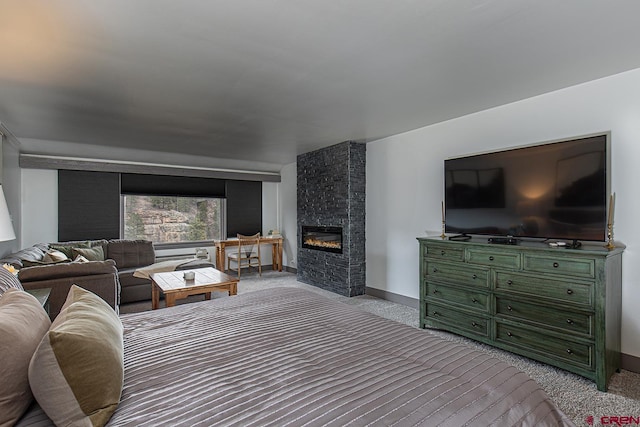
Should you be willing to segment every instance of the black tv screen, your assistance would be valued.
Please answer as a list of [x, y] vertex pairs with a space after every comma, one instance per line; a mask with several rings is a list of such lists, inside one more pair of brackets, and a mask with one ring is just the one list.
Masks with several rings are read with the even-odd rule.
[[444, 161], [445, 179], [445, 232], [453, 234], [505, 236], [600, 241], [606, 240], [607, 198], [609, 191], [609, 134], [604, 134], [557, 142], [449, 159]]

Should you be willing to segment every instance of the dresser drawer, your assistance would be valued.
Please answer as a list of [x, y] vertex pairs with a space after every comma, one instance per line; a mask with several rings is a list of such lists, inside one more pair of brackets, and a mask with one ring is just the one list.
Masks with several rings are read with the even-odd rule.
[[576, 342], [562, 338], [557, 338], [546, 333], [528, 329], [523, 327], [515, 326], [496, 320], [496, 341], [502, 344], [526, 350], [537, 354], [545, 358], [552, 359], [582, 368], [593, 369], [593, 361], [594, 351], [593, 344]]
[[427, 245], [425, 249], [425, 253], [427, 257], [439, 259], [451, 260], [456, 261], [463, 261], [464, 257], [464, 250], [461, 248], [455, 248], [448, 246], [442, 245]]
[[426, 286], [426, 292], [425, 299], [436, 302], [440, 301], [445, 304], [456, 304], [472, 310], [480, 311], [488, 313], [489, 311], [489, 303], [490, 299], [487, 293], [447, 286], [431, 282], [428, 282]]
[[500, 267], [514, 269], [520, 269], [521, 263], [521, 258], [520, 253], [516, 251], [504, 252], [496, 250], [485, 250], [472, 248], [468, 248], [466, 252], [466, 259], [467, 263], [484, 265], [494, 267]]
[[489, 319], [483, 316], [456, 310], [446, 306], [432, 303], [427, 301], [425, 311], [425, 317], [435, 328], [441, 324], [452, 328], [442, 328], [453, 331], [461, 330], [475, 334], [487, 338], [489, 335]]
[[496, 297], [496, 302], [495, 306], [497, 315], [515, 320], [520, 319], [530, 321], [560, 330], [578, 334], [588, 337], [593, 337], [594, 317], [591, 313], [584, 313], [558, 309], [553, 307], [527, 303], [508, 298]]
[[575, 304], [588, 308], [592, 307], [593, 301], [593, 284], [588, 281], [583, 281], [577, 280], [573, 281], [555, 280], [542, 276], [537, 276], [497, 271], [495, 277], [495, 291], [508, 293], [515, 292], [530, 295], [535, 298], [544, 298], [556, 300], [560, 302]]
[[424, 272], [425, 278], [429, 281], [442, 281], [457, 284], [461, 284], [473, 286], [480, 286], [486, 288], [489, 286], [489, 272], [487, 268], [471, 267], [462, 263], [450, 263], [438, 261], [424, 260], [425, 266]]
[[595, 278], [595, 260], [587, 258], [579, 258], [559, 257], [525, 254], [523, 269], [527, 271], [555, 274], [559, 274], [578, 277]]

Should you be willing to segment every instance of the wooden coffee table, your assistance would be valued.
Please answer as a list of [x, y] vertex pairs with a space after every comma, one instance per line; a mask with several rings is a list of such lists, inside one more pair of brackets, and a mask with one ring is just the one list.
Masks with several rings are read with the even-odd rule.
[[[174, 306], [176, 299], [186, 298], [191, 295], [204, 294], [207, 301], [211, 298], [211, 291], [222, 290], [228, 291], [230, 296], [237, 295], [237, 287], [238, 279], [228, 275], [214, 268], [206, 268], [157, 273], [151, 274], [152, 286], [152, 309], [159, 309], [160, 292], [163, 292], [165, 296], [166, 307]], [[195, 280], [185, 280], [183, 276], [186, 271], [191, 271], [195, 273]]]

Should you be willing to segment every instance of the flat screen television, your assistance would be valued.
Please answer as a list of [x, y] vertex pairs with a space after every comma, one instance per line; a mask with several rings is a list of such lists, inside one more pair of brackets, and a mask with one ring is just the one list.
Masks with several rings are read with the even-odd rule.
[[610, 165], [609, 154], [609, 133], [525, 147], [448, 159], [444, 160], [445, 182], [445, 231], [450, 234], [526, 237], [530, 238], [606, 241]]

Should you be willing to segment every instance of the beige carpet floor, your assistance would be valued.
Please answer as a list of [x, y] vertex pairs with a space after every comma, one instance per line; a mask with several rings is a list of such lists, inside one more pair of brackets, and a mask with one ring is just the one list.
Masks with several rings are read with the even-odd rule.
[[[594, 417], [593, 425], [600, 425], [601, 417], [627, 416], [640, 417], [640, 374], [623, 370], [613, 376], [608, 392], [599, 392], [592, 381], [574, 374], [461, 337], [441, 331], [429, 330], [446, 339], [466, 344], [474, 348], [488, 353], [519, 368], [534, 379], [578, 426], [587, 426], [587, 417]], [[245, 293], [260, 289], [276, 287], [294, 287], [303, 288], [360, 308], [360, 309], [418, 328], [419, 310], [367, 295], [350, 298], [344, 297], [297, 281], [295, 274], [266, 271], [260, 277], [255, 273], [243, 273], [238, 286], [238, 293]], [[121, 313], [137, 312], [151, 309], [151, 302], [133, 303], [121, 306]], [[180, 304], [201, 300], [203, 296], [195, 296], [177, 302]], [[214, 292], [213, 298], [227, 297], [225, 293]]]

